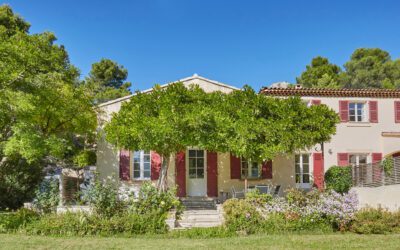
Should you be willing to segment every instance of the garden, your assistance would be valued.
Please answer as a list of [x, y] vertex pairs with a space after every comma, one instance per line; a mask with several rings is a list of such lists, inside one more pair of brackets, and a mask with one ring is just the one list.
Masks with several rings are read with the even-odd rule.
[[357, 195], [349, 190], [348, 169], [341, 167], [332, 167], [326, 174], [327, 188], [324, 192], [317, 189], [306, 192], [296, 189], [285, 190], [285, 197], [274, 197], [268, 194], [262, 194], [255, 190], [247, 193], [245, 199], [229, 199], [223, 204], [224, 216], [224, 223], [221, 227], [203, 228], [196, 228], [185, 230], [170, 230], [166, 222], [169, 217], [179, 218], [184, 208], [175, 194], [176, 190], [172, 189], [165, 192], [161, 192], [149, 182], [143, 184], [138, 194], [134, 195], [128, 191], [120, 189], [117, 182], [111, 178], [104, 180], [97, 178], [80, 194], [82, 203], [88, 204], [91, 208], [91, 212], [72, 212], [56, 213], [56, 207], [58, 203], [58, 182], [53, 179], [45, 180], [36, 191], [32, 209], [22, 208], [15, 211], [7, 211], [0, 214], [0, 233], [18, 235], [22, 237], [35, 235], [64, 237], [79, 236], [98, 236], [141, 237], [194, 238], [204, 239], [209, 238], [222, 238], [253, 235], [312, 234], [316, 235], [337, 233], [372, 234], [383, 234], [400, 233], [400, 212], [390, 212], [383, 209], [366, 208], [358, 209]]

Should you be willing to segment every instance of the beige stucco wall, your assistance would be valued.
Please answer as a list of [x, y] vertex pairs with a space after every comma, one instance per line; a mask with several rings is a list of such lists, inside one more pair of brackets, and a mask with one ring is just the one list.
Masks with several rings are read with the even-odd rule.
[[[331, 165], [337, 165], [337, 153], [369, 153], [368, 161], [371, 162], [371, 153], [382, 153], [384, 156], [396, 152], [400, 151], [400, 138], [393, 137], [391, 138], [382, 136], [382, 132], [400, 132], [400, 124], [394, 122], [394, 101], [400, 99], [389, 98], [385, 99], [383, 98], [341, 97], [303, 97], [304, 100], [310, 100], [317, 99], [337, 112], [339, 112], [339, 100], [356, 101], [366, 102], [368, 105], [368, 101], [378, 101], [378, 123], [371, 123], [367, 122], [363, 123], [356, 123], [352, 122], [340, 123], [337, 126], [337, 131], [330, 141], [324, 144], [325, 168], [325, 172]], [[315, 152], [321, 148], [316, 146], [309, 151], [311, 152]], [[368, 109], [367, 107], [367, 118], [368, 116]]]
[[358, 187], [352, 188], [352, 191], [356, 192], [358, 196], [359, 204], [359, 208], [368, 207], [373, 207], [377, 208], [380, 207], [388, 209], [392, 211], [396, 211], [400, 209], [400, 194], [399, 196], [400, 185], [387, 185], [389, 186], [373, 187]]

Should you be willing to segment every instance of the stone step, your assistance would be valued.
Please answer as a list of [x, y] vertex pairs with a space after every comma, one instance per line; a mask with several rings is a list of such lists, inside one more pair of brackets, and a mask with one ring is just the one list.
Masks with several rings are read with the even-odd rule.
[[222, 225], [222, 222], [178, 222], [179, 226], [178, 229], [181, 228], [187, 228], [204, 227], [202, 228], [209, 227], [214, 227]]

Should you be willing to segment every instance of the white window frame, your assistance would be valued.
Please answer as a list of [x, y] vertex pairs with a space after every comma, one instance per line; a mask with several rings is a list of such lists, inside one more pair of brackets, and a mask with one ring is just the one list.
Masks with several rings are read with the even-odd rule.
[[[365, 156], [365, 163], [361, 163], [363, 164], [367, 164], [369, 161], [369, 154], [367, 153], [349, 153], [348, 159], [349, 163], [350, 164], [354, 166], [359, 166], [360, 164], [360, 156]], [[353, 155], [354, 156], [356, 157], [356, 162], [355, 164], [351, 163], [351, 159]]]
[[[188, 167], [188, 177], [189, 179], [201, 179], [201, 180], [206, 178], [206, 170], [207, 166], [206, 163], [206, 151], [201, 149], [195, 148], [189, 148], [187, 151], [188, 159], [187, 169]], [[195, 166], [196, 171], [196, 175], [195, 177], [191, 176], [190, 171], [190, 161], [191, 157], [192, 159], [196, 159], [196, 168]], [[199, 176], [198, 172], [199, 166], [197, 166], [198, 161], [197, 160], [199, 159], [203, 159], [203, 175], [202, 179], [201, 177], [199, 178]], [[196, 152], [196, 156], [190, 156], [190, 151], [193, 151], [201, 151], [203, 152], [203, 156], [198, 157]]]
[[[242, 157], [240, 162], [241, 178], [244, 179], [259, 179], [261, 176], [261, 164], [247, 160], [243, 158]], [[247, 176], [243, 175], [243, 163], [247, 163]], [[257, 176], [253, 176], [252, 173], [254, 172], [252, 172], [254, 165], [252, 164], [256, 164], [257, 166]]]
[[[150, 180], [151, 178], [151, 151], [137, 150], [139, 151], [132, 151], [132, 179], [135, 180]], [[139, 154], [139, 171], [140, 175], [139, 177], [135, 177], [135, 152], [138, 152]], [[144, 171], [145, 173], [144, 165], [145, 163], [149, 163], [149, 177], [144, 177]], [[144, 160], [145, 155], [149, 155], [149, 160], [150, 161], [146, 162]]]
[[[295, 181], [297, 187], [300, 188], [311, 188], [312, 179], [311, 164], [311, 154], [307, 153], [299, 153], [295, 155], [294, 163]], [[304, 170], [304, 157], [307, 157], [308, 159], [308, 173], [305, 173]], [[299, 156], [299, 173], [296, 172], [296, 166], [297, 162], [296, 159], [297, 157], [295, 156]], [[307, 183], [305, 183], [303, 178], [305, 174], [309, 176], [309, 182]], [[297, 182], [297, 176], [299, 176], [299, 182]]]
[[[369, 121], [368, 120], [368, 112], [367, 108], [368, 106], [366, 102], [358, 101], [349, 101], [348, 106], [348, 118], [349, 122], [361, 123]], [[354, 120], [351, 120], [350, 109], [350, 105], [351, 105], [354, 104]], [[359, 104], [360, 105], [362, 105], [361, 114], [361, 120], [358, 119], [359, 115], [357, 112]]]

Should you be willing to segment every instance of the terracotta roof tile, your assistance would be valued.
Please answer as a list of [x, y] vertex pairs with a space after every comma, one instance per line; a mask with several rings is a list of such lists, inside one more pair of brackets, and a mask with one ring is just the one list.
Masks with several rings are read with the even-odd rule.
[[332, 97], [362, 97], [385, 98], [400, 98], [400, 90], [382, 89], [336, 89], [314, 88], [275, 88], [263, 87], [260, 91], [260, 93], [270, 96], [309, 96]]

